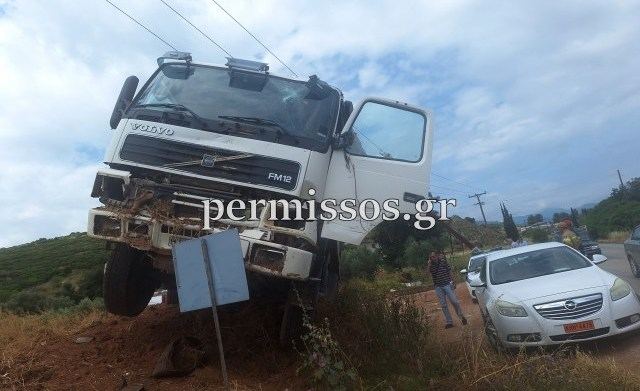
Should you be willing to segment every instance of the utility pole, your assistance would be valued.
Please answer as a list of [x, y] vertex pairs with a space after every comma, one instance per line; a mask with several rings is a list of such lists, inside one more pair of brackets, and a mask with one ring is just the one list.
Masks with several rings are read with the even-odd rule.
[[617, 173], [619, 178], [621, 190], [624, 191], [624, 185], [621, 174], [620, 170], [618, 168]]
[[485, 214], [483, 209], [483, 205], [486, 204], [480, 200], [480, 196], [484, 195], [488, 192], [484, 191], [483, 193], [477, 193], [473, 195], [469, 195], [468, 199], [469, 198], [471, 198], [476, 197], [476, 198], [478, 202], [475, 204], [473, 205], [477, 205], [480, 207], [485, 227], [487, 224], [487, 222]]

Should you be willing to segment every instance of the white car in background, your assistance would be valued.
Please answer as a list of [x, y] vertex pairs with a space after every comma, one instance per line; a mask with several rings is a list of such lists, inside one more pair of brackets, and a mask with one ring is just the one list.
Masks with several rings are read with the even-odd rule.
[[485, 325], [485, 331], [492, 346], [499, 350], [503, 348], [560, 344], [565, 342], [590, 340], [622, 333], [640, 328], [640, 299], [625, 281], [594, 265], [606, 261], [606, 256], [595, 254], [592, 261], [573, 249], [561, 243], [542, 243], [485, 254], [486, 259], [477, 277], [469, 284], [474, 288]]
[[473, 302], [477, 304], [477, 297], [476, 299], [475, 289], [470, 285], [473, 281], [478, 279], [479, 277], [481, 267], [486, 260], [486, 253], [482, 253], [470, 257], [467, 268], [460, 271], [461, 273], [466, 275], [465, 282], [466, 287]]

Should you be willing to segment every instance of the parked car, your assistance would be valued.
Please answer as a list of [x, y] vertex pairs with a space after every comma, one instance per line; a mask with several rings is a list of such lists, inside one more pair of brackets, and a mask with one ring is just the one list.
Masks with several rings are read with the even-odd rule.
[[637, 225], [632, 232], [629, 239], [624, 242], [625, 253], [626, 253], [630, 266], [632, 272], [635, 277], [640, 278], [640, 225]]
[[580, 251], [590, 259], [592, 259], [593, 255], [602, 253], [601, 249], [598, 243], [592, 239], [586, 227], [575, 227], [575, 233], [579, 236], [581, 240]]
[[[599, 245], [596, 241], [592, 239], [586, 227], [587, 226], [582, 226], [573, 228], [573, 230], [580, 239], [580, 252], [585, 255], [590, 259], [592, 259], [593, 255], [602, 253], [601, 249]], [[558, 229], [554, 229], [552, 233], [551, 237], [553, 241], [562, 242], [562, 235]]]
[[477, 304], [477, 299], [475, 293], [475, 288], [471, 287], [470, 283], [475, 279], [479, 277], [480, 270], [486, 259], [486, 253], [482, 253], [470, 257], [467, 268], [460, 271], [461, 273], [466, 275], [465, 282], [466, 287], [473, 302]]
[[551, 242], [520, 247], [488, 254], [477, 278], [473, 279], [470, 285], [474, 288], [484, 322], [486, 335], [492, 346], [498, 350], [512, 347], [550, 345], [574, 341], [590, 340], [622, 333], [640, 328], [640, 299], [625, 281], [594, 265], [604, 262], [607, 258], [600, 254], [593, 255], [593, 261], [564, 244]]

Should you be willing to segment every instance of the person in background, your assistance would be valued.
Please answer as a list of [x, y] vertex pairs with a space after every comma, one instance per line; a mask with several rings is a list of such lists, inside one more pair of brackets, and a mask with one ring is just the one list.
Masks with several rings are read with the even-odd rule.
[[511, 247], [514, 248], [525, 246], [526, 246], [528, 245], [528, 241], [527, 241], [521, 237], [516, 241], [513, 241]]
[[569, 219], [565, 219], [558, 224], [558, 228], [560, 229], [561, 233], [561, 237], [562, 243], [571, 247], [579, 251], [580, 251], [581, 240], [575, 233], [572, 229], [572, 221]]
[[467, 320], [463, 314], [461, 306], [455, 293], [455, 287], [451, 270], [444, 253], [440, 252], [439, 253], [431, 252], [428, 263], [428, 269], [432, 276], [435, 292], [437, 296], [446, 320], [445, 328], [453, 328], [453, 321], [448, 306], [447, 299], [450, 301], [463, 325], [467, 325]]

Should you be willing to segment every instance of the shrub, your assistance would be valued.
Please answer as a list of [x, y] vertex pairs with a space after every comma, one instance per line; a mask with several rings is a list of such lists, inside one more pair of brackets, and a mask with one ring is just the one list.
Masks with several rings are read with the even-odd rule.
[[427, 259], [431, 251], [435, 251], [436, 249], [433, 243], [426, 241], [417, 241], [411, 237], [405, 242], [402, 254], [396, 261], [396, 264], [402, 267], [413, 267], [421, 269], [426, 268], [427, 263]]
[[304, 371], [311, 375], [312, 382], [323, 389], [340, 390], [352, 389], [356, 381], [356, 374], [353, 368], [350, 368], [345, 361], [345, 356], [338, 344], [332, 336], [327, 319], [320, 325], [311, 324], [309, 317], [305, 313], [303, 321], [303, 326], [306, 330], [302, 338], [303, 351], [299, 351], [302, 360], [302, 364], [297, 372]]
[[536, 229], [531, 229], [526, 231], [525, 235], [534, 243], [541, 243], [548, 242], [549, 240], [549, 234], [546, 230], [539, 228], [534, 228]]
[[439, 359], [430, 348], [430, 327], [427, 316], [417, 307], [410, 302], [399, 299], [387, 299], [387, 288], [380, 288], [377, 283], [368, 282], [364, 280], [352, 280], [343, 286], [338, 297], [331, 307], [321, 308], [320, 312], [326, 311], [333, 334], [357, 371], [371, 385], [380, 383], [384, 384], [389, 379], [419, 379], [410, 388], [424, 389], [427, 384], [421, 382], [444, 370]]
[[342, 252], [340, 262], [340, 269], [341, 277], [345, 279], [356, 278], [361, 278], [372, 279], [381, 262], [380, 257], [377, 253], [363, 246], [347, 246]]
[[4, 309], [10, 312], [18, 314], [35, 314], [50, 310], [54, 310], [72, 306], [75, 304], [73, 300], [66, 296], [52, 296], [34, 291], [24, 291], [15, 295], [8, 301], [4, 305]]

